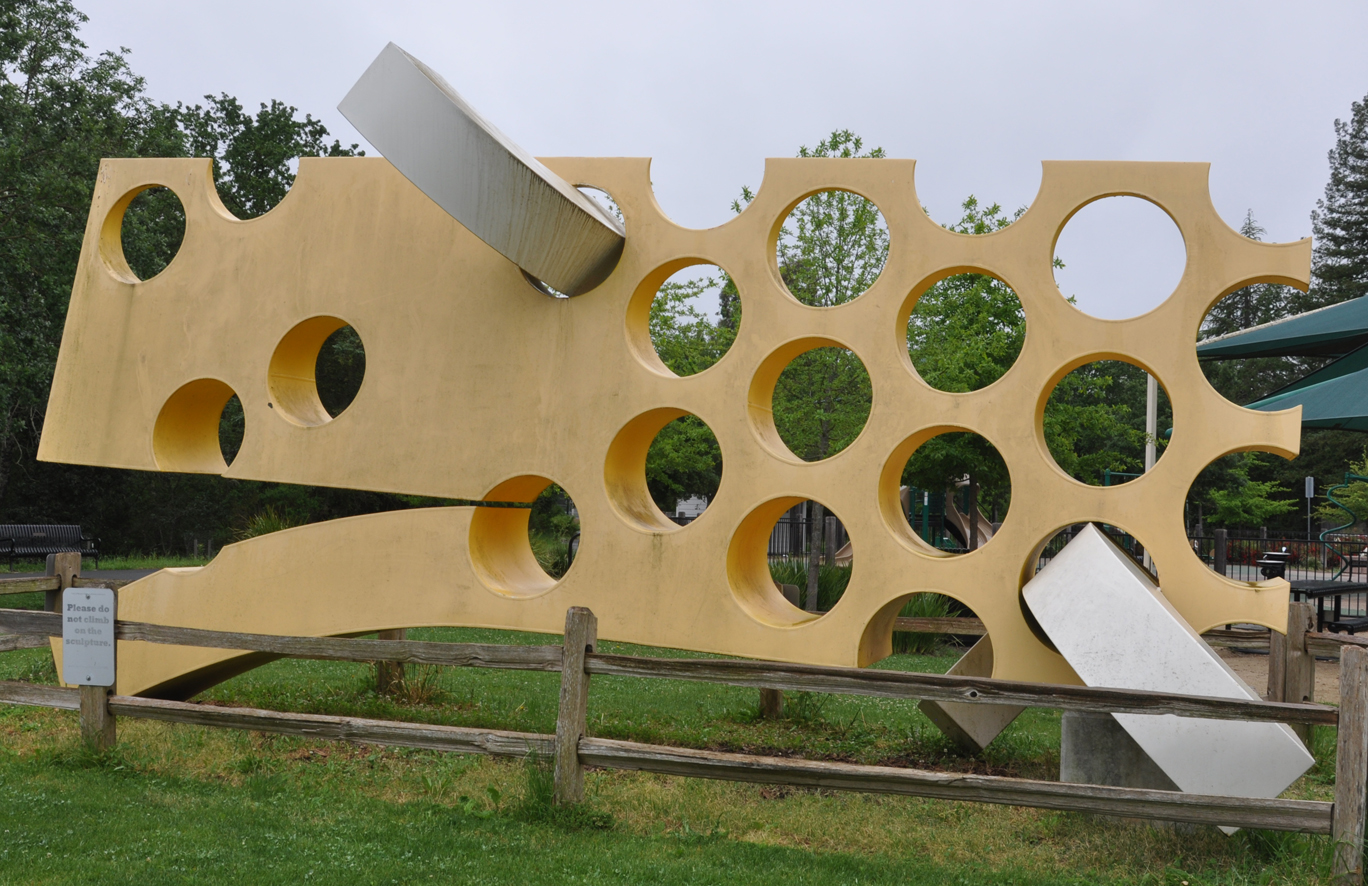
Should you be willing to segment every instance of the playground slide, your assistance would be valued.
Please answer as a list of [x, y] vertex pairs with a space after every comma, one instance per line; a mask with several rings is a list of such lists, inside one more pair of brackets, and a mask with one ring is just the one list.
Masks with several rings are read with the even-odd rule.
[[[953, 494], [953, 489], [949, 489], [945, 497], [945, 515], [947, 526], [955, 531], [967, 545], [970, 535], [970, 530], [968, 516], [959, 510]], [[981, 509], [978, 509], [977, 532], [978, 546], [982, 546], [992, 539], [994, 532], [993, 526]]]

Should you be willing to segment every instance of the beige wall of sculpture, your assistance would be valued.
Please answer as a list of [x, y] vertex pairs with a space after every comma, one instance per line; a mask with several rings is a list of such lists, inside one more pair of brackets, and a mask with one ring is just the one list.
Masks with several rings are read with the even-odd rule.
[[[217, 200], [207, 159], [107, 160], [101, 166], [40, 449], [43, 460], [139, 469], [219, 472], [234, 477], [452, 497], [531, 500], [549, 480], [564, 486], [579, 507], [583, 541], [565, 579], [553, 583], [531, 559], [524, 511], [456, 508], [396, 512], [313, 525], [229, 546], [207, 568], [165, 570], [122, 591], [121, 618], [227, 630], [322, 635], [421, 625], [476, 625], [559, 632], [568, 605], [592, 607], [604, 638], [782, 660], [860, 665], [888, 654], [892, 619], [909, 593], [935, 590], [966, 602], [987, 624], [997, 677], [1076, 683], [1074, 673], [1028, 629], [1018, 598], [1042, 545], [1064, 525], [1101, 520], [1134, 533], [1156, 560], [1164, 592], [1196, 630], [1234, 621], [1284, 628], [1288, 588], [1283, 580], [1252, 585], [1219, 577], [1197, 559], [1184, 535], [1183, 502], [1193, 477], [1218, 456], [1247, 449], [1296, 454], [1300, 414], [1250, 412], [1224, 400], [1204, 381], [1193, 347], [1205, 311], [1231, 290], [1260, 280], [1306, 286], [1311, 244], [1263, 244], [1243, 238], [1220, 219], [1209, 201], [1206, 164], [1047, 162], [1037, 200], [1011, 227], [978, 238], [945, 231], [920, 209], [910, 160], [770, 159], [758, 197], [735, 219], [708, 231], [679, 228], [655, 203], [646, 159], [547, 159], [566, 180], [607, 190], [622, 208], [628, 238], [620, 263], [603, 285], [573, 299], [550, 299], [380, 159], [304, 159], [290, 195], [273, 211], [249, 222], [232, 218]], [[1097, 359], [1127, 359], [1155, 375], [1172, 398], [1175, 430], [1168, 450], [1151, 473], [1119, 487], [1087, 487], [1061, 472], [1045, 447], [1041, 417], [1052, 386], [1075, 367]], [[1187, 267], [1175, 294], [1152, 312], [1124, 322], [1093, 319], [1066, 303], [1052, 279], [1053, 244], [1070, 216], [1093, 199], [1122, 193], [1154, 201], [1174, 219], [1187, 245]], [[906, 321], [919, 293], [944, 276], [970, 271], [996, 275], [1016, 291], [1027, 315], [1025, 345], [1013, 368], [994, 385], [969, 394], [941, 393], [920, 380], [906, 353]], [[992, 542], [966, 556], [948, 557], [923, 544], [902, 518], [897, 494], [902, 466], [919, 443], [946, 430], [970, 430], [988, 439], [1005, 459], [1012, 481], [1012, 511]], [[784, 290], [774, 252], [782, 219], [802, 198], [829, 187], [857, 192], [879, 205], [892, 237], [886, 268], [871, 290], [839, 308], [807, 308]], [[815, 464], [796, 459], [775, 433], [770, 405], [775, 378], [796, 353], [832, 344], [854, 350], [872, 375], [873, 408], [863, 432], [845, 451]], [[646, 325], [656, 287], [677, 269], [703, 261], [723, 268], [737, 281], [745, 314], [736, 342], [717, 365], [692, 377], [676, 378], [656, 357]], [[794, 608], [770, 582], [765, 555], [770, 525], [786, 506], [811, 497], [840, 513], [855, 547], [854, 575], [840, 604], [820, 617]], [[718, 437], [725, 464], [720, 490], [703, 516], [684, 528], [665, 520], [646, 493], [643, 462], [655, 430], [685, 412], [700, 417]], [[151, 184], [172, 188], [187, 211], [181, 251], [161, 275], [140, 283], [121, 257], [119, 219], [132, 196]], [[229, 653], [121, 643], [120, 692], [183, 693], [251, 663]], [[330, 419], [311, 387], [313, 357], [330, 330], [352, 324], [367, 348], [366, 379], [350, 408]], [[218, 411], [234, 392], [242, 401], [247, 426], [241, 452], [227, 470], [217, 448]]]

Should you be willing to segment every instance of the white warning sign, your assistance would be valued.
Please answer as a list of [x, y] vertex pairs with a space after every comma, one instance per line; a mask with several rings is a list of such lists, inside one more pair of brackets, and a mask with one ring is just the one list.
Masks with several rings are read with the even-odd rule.
[[114, 686], [115, 681], [115, 648], [116, 594], [110, 588], [69, 588], [64, 590], [61, 603], [63, 655], [62, 680], [69, 685]]

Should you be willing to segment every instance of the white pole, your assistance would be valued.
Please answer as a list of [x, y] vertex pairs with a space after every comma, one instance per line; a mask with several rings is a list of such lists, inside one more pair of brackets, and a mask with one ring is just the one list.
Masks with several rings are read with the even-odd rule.
[[[1144, 470], [1147, 474], [1154, 466], [1157, 454], [1156, 444], [1157, 436], [1157, 410], [1158, 388], [1157, 379], [1152, 375], [1147, 374], [1146, 413], [1146, 436], [1144, 458]], [[1146, 569], [1153, 569], [1153, 565], [1147, 548], [1143, 558]]]
[[1151, 375], [1147, 375], [1146, 432], [1145, 454], [1144, 458], [1145, 472], [1151, 471], [1155, 463], [1157, 452], [1156, 448], [1157, 432], [1157, 408], [1158, 388], [1157, 379]]

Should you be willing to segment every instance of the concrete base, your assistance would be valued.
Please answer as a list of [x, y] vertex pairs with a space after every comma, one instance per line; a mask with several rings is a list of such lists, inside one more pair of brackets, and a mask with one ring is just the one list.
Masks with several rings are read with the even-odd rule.
[[[1019, 706], [955, 703], [941, 703], [924, 700], [919, 703], [919, 710], [950, 739], [969, 753], [979, 753], [1025, 709]], [[992, 677], [993, 653], [989, 637], [984, 635], [947, 673], [952, 675], [980, 677]]]
[[1093, 784], [1133, 788], [1178, 791], [1178, 787], [1136, 742], [1111, 714], [1073, 711], [1064, 711], [1061, 720], [1060, 782]]
[[[1060, 781], [1068, 783], [1093, 784], [1142, 789], [1178, 791], [1178, 787], [1115, 719], [1110, 713], [1064, 711], [1061, 718], [1061, 738]], [[1133, 823], [1142, 823], [1183, 833], [1195, 833], [1200, 826], [1189, 823], [1160, 821], [1103, 815], [1103, 819]]]

